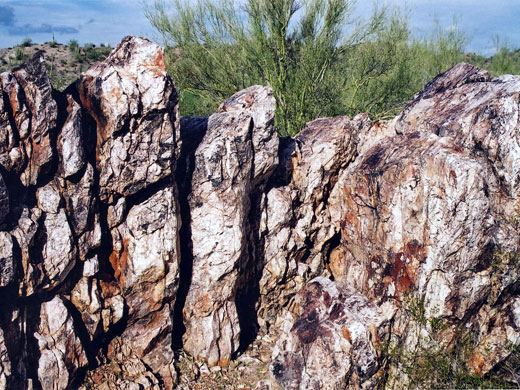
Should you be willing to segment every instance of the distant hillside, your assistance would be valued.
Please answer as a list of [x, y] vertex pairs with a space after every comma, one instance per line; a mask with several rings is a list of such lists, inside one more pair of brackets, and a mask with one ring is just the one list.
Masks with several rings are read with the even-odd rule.
[[21, 64], [31, 57], [39, 51], [43, 51], [47, 62], [47, 69], [53, 85], [56, 89], [62, 90], [75, 80], [77, 79], [80, 73], [86, 70], [95, 62], [105, 59], [111, 50], [110, 46], [87, 44], [81, 47], [76, 41], [70, 41], [68, 45], [63, 44], [53, 41], [42, 44], [33, 44], [30, 40], [26, 40], [19, 45], [11, 48], [0, 49], [0, 72], [3, 72]]

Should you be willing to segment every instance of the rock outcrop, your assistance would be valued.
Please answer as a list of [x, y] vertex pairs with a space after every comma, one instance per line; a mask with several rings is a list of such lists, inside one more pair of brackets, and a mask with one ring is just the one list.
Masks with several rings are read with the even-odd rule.
[[[269, 87], [253, 86], [228, 98], [211, 117], [178, 118], [178, 95], [166, 70], [161, 48], [145, 39], [126, 37], [105, 61], [92, 67], [62, 93], [52, 89], [41, 52], [17, 69], [0, 75], [0, 357], [0, 388], [69, 389], [88, 384], [89, 388], [174, 389], [178, 381], [176, 347], [219, 371], [246, 350], [259, 333], [277, 337], [269, 370], [272, 378], [286, 389], [399, 388], [419, 385], [412, 364], [426, 365], [425, 352], [459, 358], [448, 364], [451, 370], [464, 370], [466, 377], [515, 381], [505, 373], [517, 361], [520, 342], [520, 206], [518, 198], [520, 182], [520, 77], [493, 77], [472, 65], [460, 64], [433, 80], [392, 121], [372, 123], [366, 115], [316, 119], [294, 138], [278, 138], [274, 124], [275, 100]], [[453, 387], [455, 383], [431, 374], [423, 385]]]

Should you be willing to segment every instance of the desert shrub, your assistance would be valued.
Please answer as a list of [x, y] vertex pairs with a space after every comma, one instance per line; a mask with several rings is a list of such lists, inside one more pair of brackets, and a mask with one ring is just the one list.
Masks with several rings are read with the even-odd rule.
[[20, 62], [24, 62], [28, 57], [25, 51], [24, 47], [19, 46], [17, 47], [16, 47], [14, 51], [14, 55], [15, 61]]
[[240, 8], [235, 0], [199, 0], [195, 2], [172, 0], [170, 4], [159, 1], [146, 9], [147, 18], [164, 38], [168, 70], [181, 90], [180, 110], [183, 115], [204, 115], [214, 111], [217, 104], [239, 90], [255, 84], [270, 85], [273, 89], [277, 104], [276, 125], [281, 135], [295, 135], [306, 122], [321, 116], [351, 115], [366, 111], [373, 120], [391, 118], [399, 112], [410, 98], [434, 77], [459, 62], [464, 61], [489, 69], [492, 74], [520, 73], [520, 51], [514, 51], [505, 45], [497, 46], [497, 54], [489, 59], [463, 51], [469, 39], [453, 23], [451, 28], [445, 28], [438, 23], [431, 34], [422, 38], [412, 37], [406, 12], [376, 9], [370, 19], [364, 22], [352, 20], [353, 0], [246, 0]]
[[[367, 23], [353, 23], [351, 15], [353, 2], [349, 0], [307, 0], [300, 2], [293, 0], [248, 0], [241, 8], [232, 0], [200, 0], [195, 4], [174, 0], [172, 4], [173, 15], [169, 15], [166, 4], [158, 1], [153, 7], [147, 9], [147, 16], [155, 28], [163, 35], [167, 48], [168, 67], [178, 86], [205, 103], [203, 107], [211, 106], [239, 90], [254, 84], [271, 85], [277, 104], [276, 125], [282, 135], [294, 135], [301, 129], [304, 123], [320, 115], [329, 115], [334, 113], [341, 97], [340, 90], [334, 86], [333, 69], [338, 65], [346, 50], [373, 35], [382, 26], [384, 11], [376, 11]], [[346, 34], [348, 22], [353, 24]]]
[[28, 47], [32, 46], [33, 42], [31, 38], [26, 38], [21, 42], [20, 46], [24, 47]]
[[[508, 348], [512, 355], [496, 370], [485, 375], [481, 375], [471, 372], [468, 366], [468, 362], [476, 346], [476, 340], [472, 330], [460, 324], [452, 323], [448, 319], [437, 316], [435, 310], [427, 314], [424, 300], [410, 293], [403, 299], [403, 308], [411, 320], [409, 324], [415, 324], [422, 330], [417, 333], [417, 343], [411, 350], [401, 344], [398, 337], [392, 337], [388, 344], [381, 349], [394, 369], [383, 379], [385, 389], [403, 385], [402, 379], [405, 374], [408, 388], [421, 389], [442, 389], [446, 388], [461, 389], [488, 388], [502, 389], [515, 388], [519, 385], [520, 373], [518, 371], [520, 359], [520, 347], [512, 344]], [[451, 341], [447, 342], [443, 334], [446, 330], [451, 336]]]
[[71, 39], [69, 42], [68, 47], [69, 45], [69, 50], [74, 53], [79, 52], [79, 42], [75, 39]]

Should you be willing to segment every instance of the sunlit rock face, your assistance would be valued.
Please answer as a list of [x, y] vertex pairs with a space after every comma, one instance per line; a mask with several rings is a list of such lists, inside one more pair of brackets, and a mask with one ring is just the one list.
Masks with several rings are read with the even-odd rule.
[[86, 387], [126, 389], [174, 389], [178, 380], [175, 347], [212, 366], [226, 367], [250, 345], [260, 331], [277, 338], [269, 370], [272, 379], [287, 389], [400, 388], [412, 386], [415, 379], [405, 370], [406, 356], [420, 357], [426, 341], [445, 351], [452, 351], [462, 335], [470, 336], [461, 364], [472, 375], [491, 375], [512, 365], [514, 348], [520, 344], [519, 243], [520, 130], [519, 119], [520, 77], [491, 78], [486, 71], [461, 63], [430, 82], [394, 120], [373, 123], [367, 115], [312, 120], [295, 138], [279, 138], [275, 128], [275, 98], [270, 87], [253, 86], [228, 98], [211, 117], [178, 117], [178, 95], [165, 68], [162, 49], [146, 39], [126, 37], [105, 61], [93, 66], [62, 93], [52, 89], [41, 52], [21, 67], [0, 75], [0, 375], [0, 388], [64, 389]]
[[210, 365], [228, 366], [231, 356], [239, 349], [243, 317], [248, 314], [240, 304], [241, 296], [247, 294], [261, 260], [256, 257], [256, 246], [255, 239], [258, 233], [257, 204], [268, 179], [278, 164], [278, 139], [274, 125], [275, 101], [270, 88], [254, 86], [233, 96], [222, 104], [218, 112], [208, 118], [206, 132], [194, 154], [194, 167], [189, 198], [193, 260], [191, 282], [184, 309], [184, 320], [186, 327], [184, 346], [187, 351], [197, 357], [206, 359]]

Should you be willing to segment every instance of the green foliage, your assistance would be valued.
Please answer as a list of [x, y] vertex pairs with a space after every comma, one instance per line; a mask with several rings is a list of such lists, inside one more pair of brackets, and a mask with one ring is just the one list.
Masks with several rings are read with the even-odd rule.
[[15, 48], [14, 55], [15, 61], [16, 61], [20, 63], [24, 62], [28, 57], [25, 51], [24, 47], [19, 46]]
[[79, 42], [75, 39], [73, 39], [69, 41], [68, 45], [71, 52], [75, 53], [79, 52], [80, 47], [79, 46]]
[[455, 21], [448, 30], [437, 22], [433, 33], [423, 38], [411, 38], [407, 13], [377, 9], [366, 23], [352, 20], [353, 0], [248, 0], [237, 6], [236, 0], [199, 0], [195, 3], [175, 0], [168, 4], [158, 0], [146, 9], [147, 17], [164, 39], [168, 69], [181, 91], [180, 111], [184, 115], [203, 115], [213, 112], [217, 104], [237, 91], [255, 84], [270, 85], [273, 89], [277, 104], [276, 125], [282, 135], [295, 135], [308, 120], [323, 116], [346, 115], [353, 116], [361, 112], [367, 112], [373, 120], [388, 119], [397, 114], [408, 100], [435, 76], [459, 62], [464, 61], [489, 69], [493, 75], [508, 73], [520, 73], [520, 51], [513, 51], [496, 39], [497, 54], [489, 59], [463, 51], [468, 38], [456, 28]]
[[154, 7], [147, 9], [147, 16], [156, 29], [162, 34], [167, 45], [167, 54], [169, 69], [179, 87], [205, 102], [202, 107], [210, 106], [239, 90], [254, 84], [267, 84], [271, 86], [277, 102], [276, 123], [282, 135], [294, 135], [301, 129], [304, 123], [318, 116], [334, 114], [341, 105], [341, 92], [332, 76], [348, 48], [360, 43], [379, 29], [383, 22], [384, 11], [375, 12], [368, 23], [354, 25], [349, 35], [345, 35], [345, 27], [350, 18], [353, 2], [349, 0], [305, 0], [300, 3], [294, 0], [247, 0], [242, 8], [238, 7], [233, 0], [200, 0], [194, 5], [178, 0], [174, 0], [172, 8], [176, 11], [173, 16], [168, 15], [165, 4], [157, 1]]
[[32, 46], [33, 42], [31, 38], [26, 38], [21, 42], [20, 46], [24, 47], [28, 47]]
[[[505, 379], [503, 375], [493, 373], [483, 376], [472, 373], [467, 366], [475, 347], [475, 341], [471, 330], [451, 323], [445, 318], [437, 316], [437, 310], [431, 310], [427, 313], [424, 300], [414, 295], [409, 295], [403, 299], [404, 308], [416, 325], [418, 342], [414, 349], [410, 350], [400, 345], [399, 338], [393, 337], [389, 344], [383, 349], [395, 371], [385, 379], [387, 387], [392, 388], [393, 380], [402, 378], [392, 378], [392, 375], [406, 375], [409, 388], [421, 389], [426, 388], [430, 389], [453, 388], [459, 389], [480, 388], [510, 388], [515, 387], [509, 382], [518, 379], [518, 374], [512, 365], [520, 359], [520, 347], [511, 344], [511, 356], [502, 369], [511, 371], [508, 376], [509, 381]], [[447, 337], [445, 332], [451, 333], [452, 337]], [[448, 338], [452, 340], [448, 343], [444, 340]], [[397, 383], [402, 384], [399, 379]]]

